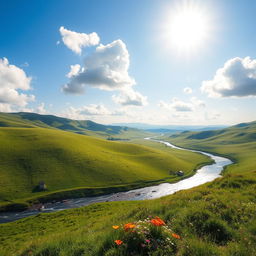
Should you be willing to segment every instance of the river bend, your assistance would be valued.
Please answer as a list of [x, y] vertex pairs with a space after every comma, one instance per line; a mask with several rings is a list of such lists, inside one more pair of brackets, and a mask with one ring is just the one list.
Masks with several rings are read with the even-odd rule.
[[[220, 174], [225, 166], [232, 164], [232, 162], [230, 159], [218, 156], [208, 153], [201, 151], [182, 148], [175, 146], [168, 142], [157, 140], [150, 138], [146, 138], [144, 139], [149, 140], [164, 144], [169, 147], [181, 150], [186, 150], [203, 154], [210, 157], [214, 160], [213, 164], [204, 166], [197, 170], [197, 172], [193, 176], [179, 181], [175, 183], [163, 183], [158, 185], [136, 189], [125, 192], [120, 192], [106, 195], [73, 199], [63, 200], [60, 202], [46, 203], [42, 212], [53, 212], [67, 209], [76, 208], [88, 205], [93, 203], [115, 201], [142, 200], [149, 199], [153, 199], [172, 194], [178, 191], [191, 188], [211, 181], [221, 176]], [[30, 216], [38, 214], [38, 210], [27, 210], [23, 212], [8, 212], [0, 213], [0, 223], [4, 223], [13, 221]]]

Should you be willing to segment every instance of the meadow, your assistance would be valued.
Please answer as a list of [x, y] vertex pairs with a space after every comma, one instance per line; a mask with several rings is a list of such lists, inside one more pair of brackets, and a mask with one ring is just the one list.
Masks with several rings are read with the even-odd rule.
[[[182, 256], [256, 256], [256, 200], [255, 196], [256, 186], [255, 150], [255, 141], [243, 139], [235, 134], [243, 133], [245, 128], [249, 134], [254, 132], [254, 124], [249, 124], [245, 127], [233, 127], [219, 131], [215, 131], [211, 137], [203, 138], [201, 132], [193, 133], [186, 132], [182, 134], [164, 138], [178, 145], [214, 152], [218, 154], [227, 156], [236, 162], [224, 170], [223, 177], [195, 188], [178, 192], [172, 195], [153, 200], [126, 202], [111, 202], [95, 204], [80, 208], [45, 214], [43, 213], [11, 223], [2, 224], [0, 235], [1, 246], [0, 255], [7, 256], [12, 255], [55, 256], [101, 256], [156, 255], [160, 256], [173, 255]], [[147, 240], [141, 241], [146, 237], [140, 233], [141, 223], [156, 218], [156, 215], [166, 223], [161, 227], [150, 227], [146, 234]], [[137, 141], [136, 143], [143, 143], [152, 150], [159, 150], [168, 151], [160, 143]], [[137, 226], [129, 232], [125, 228], [127, 224]], [[167, 235], [166, 230], [172, 230]], [[153, 143], [156, 148], [151, 148]]]
[[[21, 255], [47, 256], [52, 255], [70, 256], [87, 255], [99, 256], [104, 255], [179, 255], [208, 256], [219, 255], [223, 256], [246, 255], [254, 256], [256, 252], [256, 221], [255, 217], [256, 205], [255, 195], [256, 181], [254, 173], [228, 175], [215, 181], [190, 190], [178, 192], [173, 195], [154, 200], [127, 202], [116, 202], [95, 204], [82, 208], [62, 211], [57, 213], [41, 214], [14, 222], [1, 225], [0, 240], [2, 245], [0, 251], [2, 256]], [[112, 225], [120, 225], [122, 230], [123, 224], [143, 220], [152, 216], [160, 216], [180, 239], [173, 239], [174, 248], [171, 254], [160, 250], [152, 251], [152, 254], [142, 254], [139, 247], [135, 247], [133, 254], [130, 254], [125, 244], [126, 233], [112, 229]], [[118, 239], [122, 239], [125, 243], [119, 247], [113, 242]], [[157, 237], [161, 238], [161, 232]]]
[[[194, 171], [202, 165], [210, 163], [210, 159], [200, 154], [166, 149], [166, 147], [137, 145], [125, 142], [113, 141], [69, 132], [54, 128], [28, 127], [0, 127], [0, 144], [1, 165], [0, 182], [0, 210], [21, 210], [36, 202], [42, 202], [54, 200], [103, 194], [131, 189], [160, 183], [165, 181], [174, 182], [181, 178], [174, 173], [182, 168], [186, 177], [193, 175]], [[44, 181], [47, 187], [45, 191], [38, 190], [39, 181]]]

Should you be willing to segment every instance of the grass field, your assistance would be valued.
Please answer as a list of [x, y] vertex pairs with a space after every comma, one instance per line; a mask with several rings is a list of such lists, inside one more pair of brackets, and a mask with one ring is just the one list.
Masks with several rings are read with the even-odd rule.
[[[56, 198], [56, 193], [63, 198], [68, 197], [83, 196], [129, 189], [135, 187], [140, 187], [165, 181], [175, 181], [178, 179], [174, 172], [181, 169], [184, 170], [186, 176], [192, 175], [194, 170], [201, 165], [209, 162], [209, 158], [202, 155], [189, 152], [149, 147], [122, 142], [114, 142], [78, 134], [53, 129], [41, 128], [14, 128], [6, 127], [0, 129], [0, 163], [1, 167], [0, 176], [0, 198], [2, 206], [8, 203], [17, 203], [32, 200], [39, 197]], [[41, 192], [35, 192], [37, 186], [40, 181], [44, 181], [47, 187], [47, 191]], [[77, 195], [73, 192], [77, 189]]]
[[195, 132], [184, 132], [177, 135], [173, 135], [169, 137], [165, 137], [164, 139], [169, 141], [180, 146], [212, 152], [217, 153], [221, 155], [227, 156], [233, 160], [235, 164], [228, 166], [225, 170], [226, 173], [240, 173], [251, 172], [252, 170], [256, 170], [256, 163], [252, 160], [256, 158], [256, 121], [251, 123], [247, 123], [241, 124], [224, 129], [220, 130], [213, 131]]
[[[11, 223], [1, 225], [0, 239], [1, 245], [0, 256], [23, 256], [27, 255], [40, 256], [103, 256], [151, 255], [164, 256], [168, 255], [185, 256], [256, 256], [256, 199], [255, 195], [256, 187], [255, 148], [255, 141], [246, 139], [241, 140], [241, 136], [235, 136], [240, 133], [254, 133], [254, 124], [250, 125], [225, 129], [217, 134], [211, 133], [207, 135], [198, 133], [186, 133], [168, 138], [172, 142], [179, 145], [205, 150], [228, 156], [236, 162], [224, 171], [224, 177], [192, 189], [178, 192], [173, 195], [154, 200], [127, 202], [117, 202], [94, 204], [86, 207], [48, 214], [41, 214]], [[158, 230], [154, 233], [150, 231], [151, 241], [155, 235], [160, 239], [158, 248], [146, 251], [146, 247], [141, 248], [141, 243], [136, 247], [130, 247], [131, 241], [127, 240], [129, 236], [137, 241], [141, 237], [136, 233], [130, 233], [114, 230], [111, 225], [119, 225], [121, 230], [123, 224], [143, 220], [151, 216], [158, 216], [163, 219], [172, 231], [177, 234], [179, 239], [170, 236], [171, 246], [170, 250], [161, 244], [164, 231]], [[169, 149], [163, 149], [161, 144], [156, 144], [155, 150], [163, 150], [167, 154]], [[113, 242], [117, 239], [123, 240], [125, 244], [118, 246]], [[152, 142], [137, 141], [136, 143], [143, 143], [150, 147]]]
[[[153, 255], [165, 256], [170, 255], [211, 256], [215, 255], [228, 256], [243, 255], [254, 256], [256, 252], [256, 221], [255, 216], [256, 206], [255, 193], [256, 185], [255, 172], [252, 176], [248, 174], [228, 176], [197, 188], [179, 192], [173, 195], [154, 200], [127, 202], [116, 202], [96, 204], [77, 209], [67, 210], [61, 212], [46, 214], [41, 214], [11, 223], [1, 224], [0, 240], [1, 244], [0, 255], [5, 256], [19, 255], [48, 256], [77, 256], [88, 255], [92, 256], [113, 255], [128, 255], [119, 247], [114, 244], [114, 239], [125, 239], [120, 233], [112, 229], [112, 225], [121, 225], [125, 223], [142, 220], [150, 216], [159, 216], [166, 221], [173, 231], [182, 238], [173, 240], [175, 247], [174, 253], [165, 254], [159, 250]], [[139, 253], [132, 255], [144, 255]]]
[[34, 128], [36, 127], [62, 130], [76, 133], [81, 134], [103, 138], [125, 139], [125, 140], [145, 137], [150, 135], [150, 133], [143, 130], [121, 126], [116, 126], [99, 124], [89, 120], [74, 120], [60, 117], [52, 115], [44, 115], [33, 113], [19, 112], [21, 113], [0, 113], [0, 127], [13, 127]]

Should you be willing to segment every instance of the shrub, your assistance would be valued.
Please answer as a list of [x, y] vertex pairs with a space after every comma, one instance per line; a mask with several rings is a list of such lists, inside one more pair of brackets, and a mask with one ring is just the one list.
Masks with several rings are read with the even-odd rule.
[[139, 255], [150, 256], [174, 255], [177, 250], [177, 241], [181, 239], [179, 235], [174, 233], [166, 224], [163, 220], [158, 217], [153, 218], [149, 218], [132, 223], [128, 223], [124, 225], [118, 226], [113, 226], [114, 231], [109, 235], [104, 244], [104, 248], [97, 255], [106, 255], [110, 256], [115, 255]]

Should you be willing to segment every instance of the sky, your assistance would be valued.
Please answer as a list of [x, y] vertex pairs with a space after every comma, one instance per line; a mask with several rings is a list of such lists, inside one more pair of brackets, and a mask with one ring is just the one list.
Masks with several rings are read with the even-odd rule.
[[163, 125], [228, 125], [256, 120], [256, 5], [254, 0], [143, 0], [98, 0], [93, 1], [81, 0], [72, 1], [62, 0], [11, 0], [0, 2], [0, 112], [35, 112], [41, 114], [51, 114], [74, 119], [92, 120], [103, 124], [124, 123], [143, 123]]

